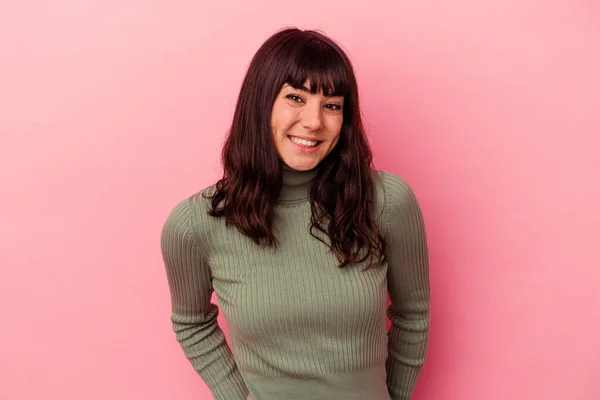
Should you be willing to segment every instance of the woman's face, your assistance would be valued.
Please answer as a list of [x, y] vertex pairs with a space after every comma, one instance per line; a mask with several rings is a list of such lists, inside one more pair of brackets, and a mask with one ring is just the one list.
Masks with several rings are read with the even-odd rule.
[[274, 102], [271, 113], [271, 126], [273, 139], [279, 158], [290, 167], [296, 170], [304, 171], [313, 169], [327, 156], [336, 145], [339, 139], [343, 120], [343, 104], [344, 100], [343, 96], [325, 97], [321, 91], [316, 94], [310, 93], [308, 89], [310, 83], [308, 79], [304, 84], [307, 90], [298, 90], [287, 84], [283, 85]]

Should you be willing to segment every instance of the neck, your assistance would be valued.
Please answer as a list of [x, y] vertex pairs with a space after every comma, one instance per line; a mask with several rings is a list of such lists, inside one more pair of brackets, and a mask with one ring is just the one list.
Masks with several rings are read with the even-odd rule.
[[312, 180], [317, 174], [318, 168], [306, 171], [297, 171], [281, 161], [282, 181], [282, 187], [278, 198], [277, 203], [289, 204], [290, 203], [299, 203], [309, 199], [309, 191]]

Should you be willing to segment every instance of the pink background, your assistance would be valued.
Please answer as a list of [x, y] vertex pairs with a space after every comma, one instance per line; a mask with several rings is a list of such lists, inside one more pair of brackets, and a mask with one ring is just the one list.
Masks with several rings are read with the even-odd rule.
[[432, 318], [429, 354], [414, 398], [439, 400], [570, 399], [600, 399], [600, 267], [598, 227], [600, 223], [600, 5], [594, 1], [554, 0], [359, 2], [350, 8], [347, 1], [262, 2], [152, 1], [42, 1], [6, 0], [0, 2], [0, 243], [0, 316], [0, 399], [211, 399], [210, 393], [184, 357], [171, 330], [168, 290], [159, 247], [161, 225], [174, 203], [216, 180], [220, 173], [219, 154], [245, 70], [254, 52], [267, 37], [285, 25], [321, 29], [343, 45], [355, 63], [364, 113], [378, 168], [394, 171], [409, 180], [421, 201], [431, 242]]

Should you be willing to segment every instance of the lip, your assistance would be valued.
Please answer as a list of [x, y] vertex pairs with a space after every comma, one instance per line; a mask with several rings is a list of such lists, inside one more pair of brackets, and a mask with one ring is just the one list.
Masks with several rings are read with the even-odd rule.
[[290, 135], [288, 135], [288, 138], [290, 138], [290, 143], [297, 149], [301, 152], [304, 153], [311, 153], [316, 151], [320, 148], [321, 140], [320, 142], [319, 140], [317, 145], [313, 147], [306, 147], [293, 142], [291, 139]]
[[322, 141], [316, 138], [312, 138], [304, 136], [296, 135], [287, 135], [290, 137], [294, 137], [302, 139], [309, 141], [313, 141], [322, 142]]

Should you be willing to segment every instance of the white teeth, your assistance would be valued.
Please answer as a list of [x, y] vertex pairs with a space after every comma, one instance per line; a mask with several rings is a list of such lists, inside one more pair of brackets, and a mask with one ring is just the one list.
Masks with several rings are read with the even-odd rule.
[[309, 147], [313, 147], [317, 145], [318, 142], [316, 141], [310, 141], [290, 136], [290, 139], [295, 143], [305, 146]]

